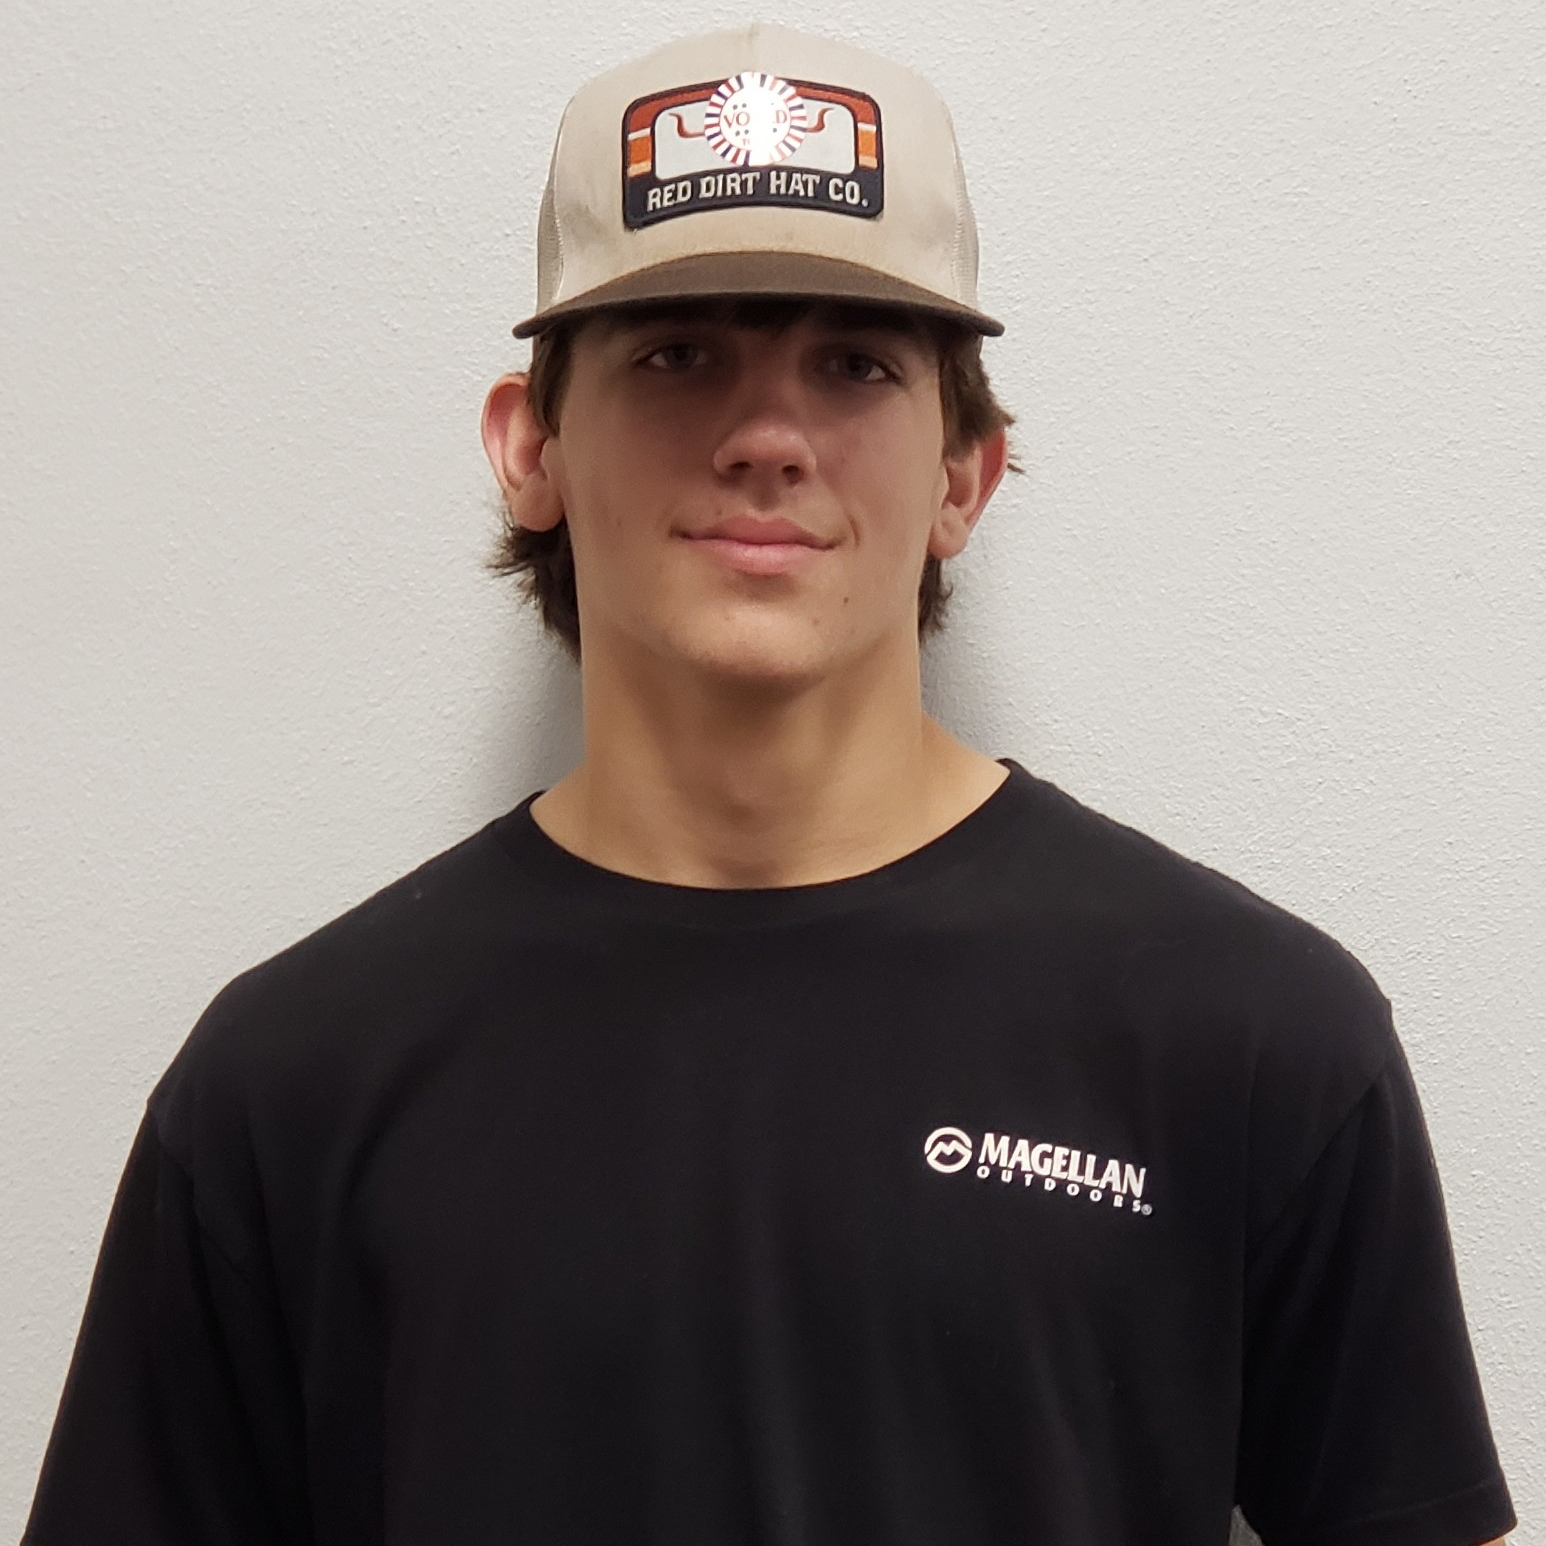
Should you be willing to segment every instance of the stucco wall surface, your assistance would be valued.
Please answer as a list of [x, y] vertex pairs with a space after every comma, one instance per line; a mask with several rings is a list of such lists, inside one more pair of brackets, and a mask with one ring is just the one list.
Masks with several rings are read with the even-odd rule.
[[[953, 105], [983, 235], [982, 303], [1009, 327], [986, 351], [1027, 476], [1006, 482], [957, 566], [953, 623], [925, 659], [929, 708], [984, 752], [1013, 755], [1097, 807], [1230, 874], [1337, 935], [1390, 994], [1429, 1110], [1476, 1348], [1526, 1541], [1546, 1541], [1546, 1278], [1543, 1274], [1546, 870], [1546, 9], [1536, 1], [1084, 4], [943, 9], [914, 0], [799, 0], [762, 16], [866, 42], [926, 71]], [[534, 220], [556, 116], [577, 81], [668, 36], [746, 19], [724, 4], [250, 3], [10, 1], [0, 12], [0, 1147], [5, 1199], [0, 1270], [0, 1537], [19, 1534], [126, 1146], [149, 1088], [220, 984], [563, 772], [579, 754], [576, 677], [509, 590], [481, 571], [493, 528], [476, 418], [488, 381], [526, 357], [507, 330], [531, 303]]]

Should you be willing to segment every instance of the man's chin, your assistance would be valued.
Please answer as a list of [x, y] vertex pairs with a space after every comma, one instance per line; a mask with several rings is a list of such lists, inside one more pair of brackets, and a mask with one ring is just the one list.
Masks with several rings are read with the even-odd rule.
[[809, 691], [831, 675], [835, 666], [829, 650], [815, 646], [808, 627], [760, 627], [732, 632], [707, 629], [684, 633], [677, 630], [662, 641], [659, 658], [673, 669], [708, 683], [745, 693], [784, 697]]

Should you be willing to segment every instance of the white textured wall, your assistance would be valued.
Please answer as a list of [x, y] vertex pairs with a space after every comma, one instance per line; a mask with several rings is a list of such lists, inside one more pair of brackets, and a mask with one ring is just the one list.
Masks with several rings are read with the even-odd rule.
[[[1536, 0], [1083, 3], [949, 12], [918, 0], [804, 0], [763, 16], [867, 41], [925, 69], [954, 105], [984, 236], [983, 302], [1010, 326], [987, 350], [1029, 473], [1002, 490], [959, 566], [954, 625], [927, 660], [930, 707], [983, 751], [1013, 754], [1086, 800], [1241, 879], [1334, 932], [1368, 963], [1392, 998], [1428, 1105], [1493, 1420], [1529, 1542], [1545, 1540], [1542, 1032], [1546, 1032], [1546, 292], [1546, 9]], [[515, 598], [479, 571], [491, 532], [477, 415], [488, 380], [523, 357], [507, 327], [530, 307], [533, 221], [556, 115], [577, 81], [666, 37], [759, 14], [681, 4], [231, 3], [12, 0], [0, 10], [0, 1055], [5, 1236], [0, 1260], [0, 1536], [20, 1532], [112, 1193], [144, 1095], [222, 982], [564, 771], [577, 754], [577, 684]]]

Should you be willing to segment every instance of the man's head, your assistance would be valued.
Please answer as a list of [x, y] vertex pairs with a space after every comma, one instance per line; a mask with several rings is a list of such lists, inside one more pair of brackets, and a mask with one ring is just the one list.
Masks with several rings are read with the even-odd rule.
[[[943, 627], [950, 592], [942, 564], [959, 550], [982, 508], [960, 499], [962, 473], [982, 480], [984, 502], [1006, 462], [1004, 433], [1014, 419], [995, 397], [981, 361], [981, 334], [927, 312], [828, 301], [753, 296], [643, 305], [566, 321], [538, 335], [529, 371], [496, 383], [485, 412], [485, 435], [503, 491], [495, 569], [518, 577], [546, 627], [577, 661], [582, 651], [574, 527], [579, 524], [581, 548], [593, 547], [599, 587], [609, 566], [627, 562], [615, 539], [587, 543], [587, 508], [558, 517], [548, 466], [580, 462], [592, 471], [583, 488], [611, 479], [631, 502], [657, 484], [657, 497], [697, 501], [697, 510], [676, 523], [698, 531], [713, 522], [703, 508], [729, 510], [757, 479], [722, 442], [740, 426], [720, 426], [713, 413], [737, 415], [726, 390], [732, 375], [758, 378], [774, 404], [750, 409], [776, 421], [780, 413], [771, 362], [787, 367], [803, 345], [805, 386], [825, 367], [832, 382], [826, 393], [802, 392], [803, 426], [782, 425], [789, 458], [774, 495], [763, 471], [755, 514], [782, 515], [820, 500], [929, 506], [927, 525], [897, 516], [888, 529], [906, 553], [921, 554], [910, 585], [919, 639]], [[613, 408], [641, 421], [637, 436], [600, 433], [589, 401], [569, 402], [577, 365], [582, 395], [616, 376], [620, 355], [653, 366]], [[956, 475], [954, 502], [927, 504], [939, 484], [949, 496], [948, 463]], [[843, 517], [829, 512], [821, 537], [831, 540]], [[865, 561], [878, 545], [864, 533], [855, 533]], [[543, 453], [538, 437], [552, 437], [562, 449]], [[874, 352], [873, 366], [840, 356]], [[659, 415], [670, 415], [674, 430], [659, 433]], [[810, 529], [815, 517], [788, 516]], [[763, 423], [764, 440], [780, 426]]]
[[[1007, 414], [993, 397], [980, 362], [981, 337], [1003, 329], [976, 306], [977, 234], [948, 110], [920, 76], [867, 51], [778, 27], [759, 25], [674, 42], [591, 81], [571, 99], [559, 128], [539, 217], [537, 308], [514, 332], [534, 339], [531, 371], [498, 381], [485, 404], [483, 435], [505, 499], [504, 537], [495, 566], [522, 575], [548, 626], [578, 659], [581, 639], [614, 662], [662, 657], [747, 681], [798, 685], [882, 650], [911, 649], [943, 620], [943, 562], [960, 551], [1007, 463]], [[770, 546], [747, 553], [707, 534], [728, 520], [765, 542], [777, 521], [791, 524], [802, 545], [781, 556]]]

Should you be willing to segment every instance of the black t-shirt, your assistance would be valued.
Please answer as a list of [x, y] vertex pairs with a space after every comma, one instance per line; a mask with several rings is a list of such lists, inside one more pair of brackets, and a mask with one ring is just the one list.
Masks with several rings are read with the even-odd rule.
[[1092, 811], [1007, 757], [1008, 780], [962, 822], [905, 858], [837, 882], [732, 891], [651, 882], [594, 866], [551, 841], [521, 806], [220, 992], [151, 1095], [109, 1222], [25, 1540], [33, 1546], [324, 1546], [668, 1546], [1224, 1546], [1235, 1504], [1270, 1546], [1471, 1546], [1514, 1525], [1477, 1381], [1424, 1122], [1382, 992], [1334, 940], [1235, 883]]

